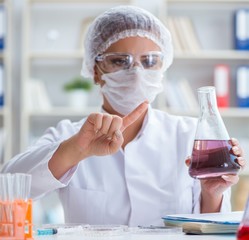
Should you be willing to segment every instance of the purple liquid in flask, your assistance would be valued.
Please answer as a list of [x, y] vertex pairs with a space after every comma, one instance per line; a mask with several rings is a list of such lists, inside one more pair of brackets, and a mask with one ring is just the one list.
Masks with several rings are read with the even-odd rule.
[[226, 174], [236, 174], [240, 168], [236, 161], [236, 156], [232, 154], [231, 150], [232, 146], [231, 147], [230, 141], [224, 140], [195, 140], [192, 155], [192, 159], [191, 166], [189, 170], [190, 175], [195, 178], [208, 178], [217, 177]]
[[191, 160], [191, 164], [189, 168], [189, 173], [191, 177], [196, 178], [202, 179], [219, 177], [225, 174], [236, 174], [240, 170], [240, 166], [236, 161], [236, 156], [232, 152], [232, 146], [230, 142], [230, 138], [224, 124], [217, 107], [216, 98], [215, 88], [211, 86], [207, 86], [198, 89], [198, 96], [200, 108], [200, 112], [197, 127], [194, 144], [192, 152]]

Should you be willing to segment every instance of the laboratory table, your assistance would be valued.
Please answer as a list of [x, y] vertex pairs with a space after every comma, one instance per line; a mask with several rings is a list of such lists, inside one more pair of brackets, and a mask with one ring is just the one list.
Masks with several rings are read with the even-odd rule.
[[33, 239], [38, 240], [236, 240], [236, 236], [234, 234], [232, 235], [228, 234], [214, 235], [187, 235], [183, 233], [178, 233], [174, 234], [135, 234], [123, 236], [101, 237], [88, 237], [77, 235], [70, 234], [64, 235], [42, 236], [37, 236]]

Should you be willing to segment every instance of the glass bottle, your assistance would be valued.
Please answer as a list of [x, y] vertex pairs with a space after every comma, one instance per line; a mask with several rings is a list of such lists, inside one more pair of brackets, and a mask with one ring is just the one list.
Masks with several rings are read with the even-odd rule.
[[242, 220], [237, 231], [237, 240], [248, 240], [249, 238], [249, 197], [248, 197], [244, 213], [242, 219]]
[[232, 147], [228, 133], [218, 110], [216, 99], [215, 87], [211, 86], [206, 86], [198, 89], [198, 98], [200, 110], [196, 133], [194, 143], [191, 159], [191, 164], [189, 168], [189, 173], [191, 177], [201, 179], [218, 177], [225, 174], [234, 174], [238, 172], [240, 168], [239, 164], [236, 163], [236, 156], [232, 154]]

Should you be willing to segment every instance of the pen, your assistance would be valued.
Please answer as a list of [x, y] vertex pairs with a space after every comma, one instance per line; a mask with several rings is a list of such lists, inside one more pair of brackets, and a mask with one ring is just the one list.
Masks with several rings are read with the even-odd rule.
[[36, 233], [38, 236], [45, 235], [49, 235], [62, 234], [73, 233], [83, 231], [83, 227], [81, 226], [73, 226], [71, 227], [65, 227], [49, 228], [44, 228], [38, 229], [37, 228]]
[[152, 225], [148, 226], [138, 226], [138, 228], [143, 229], [165, 229], [168, 227], [164, 226], [155, 226]]

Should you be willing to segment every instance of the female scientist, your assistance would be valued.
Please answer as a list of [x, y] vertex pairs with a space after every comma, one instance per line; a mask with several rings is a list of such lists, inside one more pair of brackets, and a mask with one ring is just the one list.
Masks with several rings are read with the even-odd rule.
[[[99, 85], [103, 98], [102, 112], [94, 113], [78, 122], [72, 122], [65, 120], [59, 122], [56, 128], [50, 127], [41, 138], [24, 152], [16, 156], [4, 166], [3, 172], [22, 172], [32, 174], [32, 198], [38, 198], [51, 191], [58, 191], [64, 210], [66, 222], [96, 224], [126, 224], [130, 226], [158, 224], [163, 224], [161, 218], [167, 214], [230, 211], [230, 186], [238, 182], [238, 175], [224, 175], [220, 179], [204, 180], [195, 180], [189, 176], [185, 160], [192, 151], [197, 119], [187, 117], [173, 116], [161, 111], [153, 109], [150, 104], [163, 89], [162, 82], [163, 74], [172, 62], [173, 52], [170, 34], [163, 24], [154, 16], [148, 12], [139, 8], [130, 6], [119, 6], [105, 12], [95, 19], [89, 28], [85, 42], [85, 53], [82, 72], [83, 76], [92, 77], [95, 83]], [[245, 162], [241, 148], [236, 140], [232, 140], [233, 144], [233, 152], [237, 157], [239, 164], [243, 167]]]

